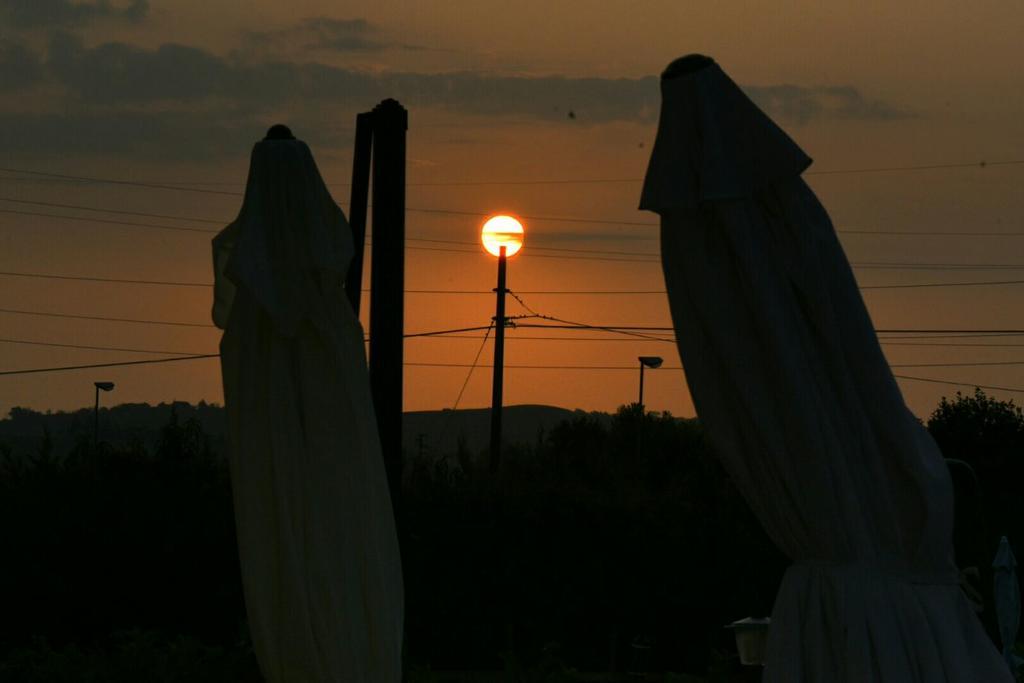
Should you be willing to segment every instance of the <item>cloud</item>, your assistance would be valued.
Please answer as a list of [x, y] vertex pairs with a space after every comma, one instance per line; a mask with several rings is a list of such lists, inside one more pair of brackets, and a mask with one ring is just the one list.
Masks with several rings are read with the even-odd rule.
[[[654, 126], [661, 105], [657, 77], [628, 79], [500, 76], [475, 72], [436, 73], [368, 72], [309, 62], [255, 61], [235, 54], [224, 56], [186, 45], [165, 44], [151, 50], [113, 41], [89, 47], [70, 33], [57, 33], [52, 39], [46, 60], [19, 43], [0, 43], [0, 90], [24, 89], [43, 80], [65, 94], [49, 111], [67, 112], [33, 117], [19, 114], [0, 117], [7, 131], [0, 145], [11, 153], [31, 154], [35, 144], [39, 150], [65, 148], [70, 155], [103, 154], [141, 158], [230, 156], [238, 153], [270, 123], [283, 119], [292, 124], [302, 118], [308, 131], [323, 130], [321, 140], [334, 146], [348, 144], [338, 122], [348, 123], [355, 112], [368, 110], [385, 97], [395, 97], [413, 111], [427, 109], [488, 118], [498, 125], [505, 121], [536, 121], [575, 126], [627, 121]], [[822, 120], [893, 120], [909, 115], [890, 105], [867, 98], [851, 86], [749, 86], [744, 89], [765, 111], [785, 125]], [[565, 116], [570, 109], [577, 115], [572, 122]], [[357, 33], [369, 29], [349, 28]]]
[[830, 119], [886, 121], [911, 117], [911, 113], [880, 101], [867, 99], [856, 89], [850, 86], [821, 86], [807, 87], [792, 85], [777, 85], [773, 86], [755, 86], [743, 88], [750, 98], [770, 115], [786, 121], [804, 124], [813, 120]]
[[326, 49], [339, 52], [358, 51], [375, 51], [383, 49], [386, 45], [373, 37], [379, 34], [379, 29], [364, 19], [335, 19], [324, 17], [316, 17], [305, 20], [300, 27], [312, 34], [312, 41], [308, 46], [314, 49]]
[[318, 64], [277, 61], [246, 62], [182, 45], [164, 44], [153, 51], [115, 42], [86, 48], [75, 36], [60, 33], [51, 44], [47, 66], [52, 76], [85, 102], [96, 105], [133, 105], [168, 103], [200, 103], [217, 100], [268, 110], [294, 102], [347, 105], [355, 110], [368, 108], [384, 97], [396, 97], [409, 106], [437, 107], [469, 114], [563, 120], [569, 107], [591, 122], [618, 120], [653, 120], [657, 110], [657, 81], [653, 78], [635, 79], [498, 77], [470, 72], [442, 74], [398, 73], [371, 73]]
[[[71, 158], [124, 158], [172, 162], [185, 161], [202, 162], [244, 156], [252, 146], [277, 119], [269, 114], [253, 114], [235, 109], [207, 112], [100, 112], [61, 114], [0, 113], [0, 145], [8, 158], [62, 161]], [[335, 150], [350, 148], [353, 129], [322, 118], [299, 115], [286, 119], [298, 135], [316, 149]]]
[[50, 72], [57, 80], [86, 101], [108, 105], [147, 102], [196, 102], [213, 96], [238, 92], [245, 85], [232, 82], [233, 70], [223, 59], [200, 49], [176, 44], [165, 44], [154, 50], [146, 50], [121, 43], [107, 43], [86, 49], [78, 37], [60, 32], [51, 41], [47, 65]]
[[39, 56], [24, 44], [9, 40], [0, 39], [0, 93], [22, 90], [37, 84], [42, 80], [43, 76], [42, 62]]
[[76, 26], [102, 19], [117, 19], [138, 22], [145, 18], [149, 11], [149, 0], [129, 0], [125, 2], [116, 3], [109, 0], [99, 0], [76, 2], [72, 0], [0, 0], [0, 15], [6, 16], [13, 26], [25, 28]]
[[[48, 66], [55, 77], [84, 100], [107, 104], [174, 102], [196, 102], [213, 99], [266, 108], [300, 100], [315, 103], [348, 103], [355, 109], [368, 107], [384, 97], [396, 97], [411, 106], [437, 107], [482, 116], [523, 116], [544, 120], [564, 120], [571, 109], [580, 123], [656, 120], [659, 107], [658, 79], [654, 76], [632, 79], [497, 76], [469, 71], [439, 74], [398, 72], [372, 73], [313, 63], [278, 61], [249, 62], [230, 57], [221, 57], [197, 48], [167, 43], [152, 51], [115, 42], [87, 48], [76, 38], [63, 33], [51, 45]], [[749, 95], [770, 114], [782, 120], [801, 123], [817, 119], [891, 120], [907, 115], [895, 107], [865, 98], [854, 87], [777, 85], [745, 87]]]
[[321, 51], [335, 53], [375, 53], [390, 49], [418, 50], [427, 49], [421, 46], [387, 40], [381, 27], [362, 18], [342, 19], [321, 16], [306, 18], [293, 26], [273, 31], [246, 33], [247, 47], [258, 52], [265, 52], [275, 50], [289, 52]]

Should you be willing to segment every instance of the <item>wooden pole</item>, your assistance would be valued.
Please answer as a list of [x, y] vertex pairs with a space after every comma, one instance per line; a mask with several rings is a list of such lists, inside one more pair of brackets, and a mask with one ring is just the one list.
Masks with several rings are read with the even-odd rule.
[[364, 255], [373, 134], [373, 112], [365, 112], [357, 115], [354, 147], [352, 180], [348, 219], [352, 232], [354, 247], [354, 252], [346, 280], [346, 292], [357, 319], [360, 311], [363, 275]]
[[496, 292], [496, 314], [494, 319], [495, 331], [495, 339], [492, 390], [492, 402], [490, 432], [490, 468], [492, 473], [497, 474], [500, 468], [501, 452], [502, 419], [503, 397], [503, 368], [504, 346], [506, 280], [507, 262], [506, 247], [501, 245], [499, 253], [497, 286], [494, 291]]
[[394, 99], [386, 99], [373, 109], [373, 162], [372, 166], [373, 236], [371, 271], [369, 369], [372, 394], [393, 504], [397, 506], [400, 492], [402, 465], [403, 361], [405, 191], [407, 111]]

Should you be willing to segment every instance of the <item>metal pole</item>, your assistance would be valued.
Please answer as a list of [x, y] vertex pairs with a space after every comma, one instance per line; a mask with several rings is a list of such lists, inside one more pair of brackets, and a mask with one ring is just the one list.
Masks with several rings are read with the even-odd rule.
[[396, 507], [400, 491], [402, 463], [403, 368], [405, 191], [407, 111], [394, 99], [386, 99], [373, 109], [373, 163], [372, 176], [373, 218], [373, 242], [371, 271], [369, 368], [371, 387], [383, 454], [391, 491], [392, 502]]
[[640, 365], [639, 394], [638, 403], [640, 409], [640, 413], [642, 417], [643, 414], [643, 406], [644, 398], [643, 400], [644, 386], [644, 364], [641, 360]]
[[354, 147], [352, 180], [348, 219], [352, 231], [354, 250], [346, 280], [346, 292], [357, 319], [360, 311], [365, 239], [373, 139], [373, 112], [365, 112], [357, 115]]
[[98, 411], [98, 407], [100, 388], [96, 384], [95, 389], [94, 423], [94, 452], [98, 452], [98, 432], [99, 428]]
[[501, 449], [503, 386], [503, 367], [504, 345], [506, 277], [507, 263], [506, 246], [501, 246], [499, 252], [496, 294], [495, 335], [494, 360], [492, 387], [492, 400], [490, 446], [490, 468], [492, 473], [497, 473], [500, 467]]

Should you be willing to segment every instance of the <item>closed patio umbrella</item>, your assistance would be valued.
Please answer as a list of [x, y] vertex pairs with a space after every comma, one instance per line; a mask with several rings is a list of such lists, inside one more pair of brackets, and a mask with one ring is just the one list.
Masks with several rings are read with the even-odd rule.
[[1016, 671], [1021, 665], [1021, 659], [1014, 652], [1020, 625], [1021, 602], [1019, 582], [1016, 569], [1017, 565], [1009, 540], [1005, 536], [1001, 538], [997, 553], [992, 565], [994, 572], [994, 598], [999, 632], [1003, 648], [1003, 656], [1012, 671]]
[[952, 493], [948, 472], [936, 444], [907, 408], [884, 357], [851, 270], [827, 214], [800, 176], [812, 160], [741, 92], [712, 59], [695, 54], [672, 63], [662, 77], [662, 107], [640, 207], [660, 213], [662, 263], [679, 350], [698, 415], [731, 476], [771, 538], [794, 561], [782, 580], [773, 611], [764, 680], [773, 683], [967, 683], [1012, 681], [1009, 672], [960, 591], [952, 550]]
[[370, 394], [362, 330], [342, 289], [353, 245], [348, 223], [326, 188], [307, 145], [277, 125], [253, 150], [244, 201], [237, 219], [213, 240], [215, 276], [214, 322], [225, 331], [220, 346], [233, 496], [245, 601], [255, 653], [267, 683], [397, 683], [401, 678], [403, 589], [397, 537]]

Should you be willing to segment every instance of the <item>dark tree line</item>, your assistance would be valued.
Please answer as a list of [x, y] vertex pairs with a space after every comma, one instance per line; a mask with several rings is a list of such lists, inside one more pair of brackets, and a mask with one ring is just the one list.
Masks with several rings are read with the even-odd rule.
[[245, 651], [244, 614], [238, 570], [229, 476], [224, 462], [210, 450], [208, 439], [194, 419], [181, 425], [173, 412], [152, 454], [139, 443], [119, 450], [102, 443], [98, 449], [85, 437], [63, 458], [53, 454], [48, 435], [43, 438], [38, 451], [28, 459], [14, 459], [7, 450], [0, 464], [0, 653], [0, 681], [86, 681], [239, 680], [238, 675], [216, 677], [226, 667], [236, 672], [250, 670]]
[[[399, 518], [406, 583], [407, 669], [426, 681], [428, 669], [504, 669], [524, 680], [572, 680], [573, 670], [641, 669], [712, 674], [710, 680], [739, 680], [727, 623], [742, 617], [768, 615], [786, 562], [766, 537], [718, 463], [697, 421], [639, 412], [634, 405], [607, 419], [580, 417], [564, 422], [532, 443], [510, 447], [500, 476], [490, 476], [485, 456], [462, 447], [442, 459], [413, 461], [407, 469]], [[83, 440], [67, 454], [55, 454], [46, 434], [31, 459], [0, 459], [0, 681], [259, 681], [249, 643], [239, 577], [228, 469], [195, 419], [181, 423], [173, 412], [152, 453], [139, 444], [122, 449]], [[1018, 407], [978, 393], [942, 401], [928, 425], [947, 455], [971, 464], [979, 486], [954, 471], [958, 494], [958, 563], [986, 569], [1000, 534], [1021, 539], [1020, 477], [1024, 463], [1024, 417]]]

